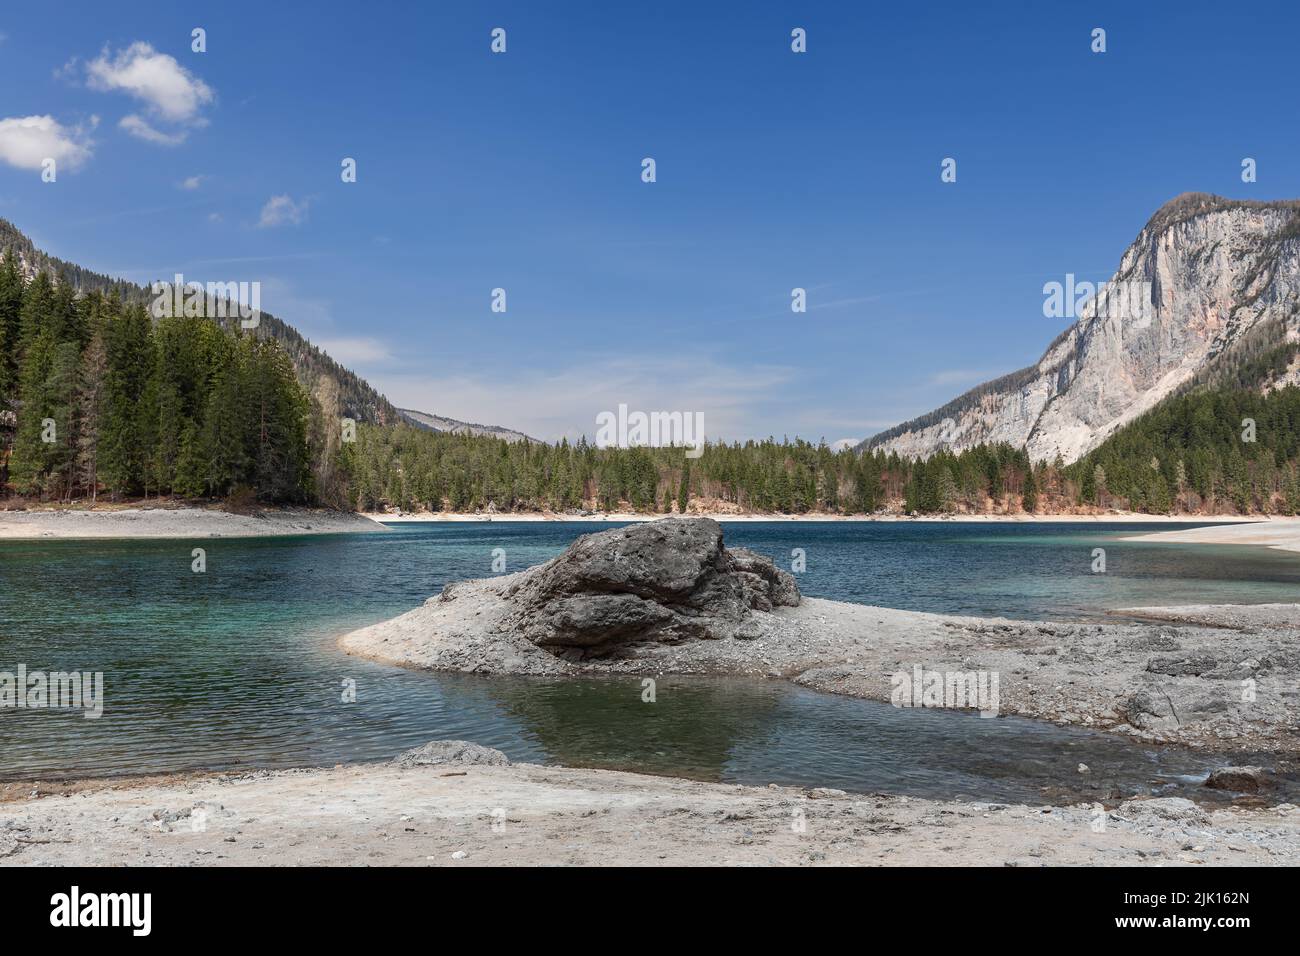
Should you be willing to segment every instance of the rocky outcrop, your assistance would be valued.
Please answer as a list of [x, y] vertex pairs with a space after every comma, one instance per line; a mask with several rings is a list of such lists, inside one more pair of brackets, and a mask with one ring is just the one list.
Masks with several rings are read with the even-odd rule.
[[527, 441], [533, 444], [541, 444], [538, 439], [529, 436], [521, 432], [495, 425], [484, 425], [476, 423], [469, 423], [412, 409], [398, 408], [397, 412], [408, 422], [419, 428], [435, 432], [499, 438], [509, 442]]
[[672, 518], [581, 536], [563, 555], [518, 576], [502, 594], [511, 605], [503, 624], [533, 644], [571, 660], [602, 656], [640, 644], [755, 637], [758, 632], [752, 612], [799, 604], [800, 594], [792, 576], [776, 568], [770, 559], [744, 549], [725, 549], [721, 525], [708, 518]]
[[[1100, 295], [1076, 307], [1077, 322], [1057, 337], [1037, 364], [982, 385], [938, 409], [875, 436], [863, 445], [908, 457], [927, 457], [942, 449], [959, 452], [981, 443], [1006, 442], [1026, 449], [1033, 460], [1075, 460], [1183, 386], [1227, 370], [1254, 351], [1300, 338], [1300, 209], [1296, 202], [1259, 203], [1229, 200], [1205, 194], [1183, 194], [1160, 209], [1125, 252], [1110, 287], [1130, 297], [1117, 307], [1114, 298]], [[1300, 378], [1300, 367], [1288, 369], [1281, 377], [1291, 382]], [[1065, 283], [1065, 276], [1045, 276], [1043, 280]], [[1261, 389], [1275, 387], [1279, 381], [1257, 382]], [[1140, 297], [1142, 308], [1132, 308], [1132, 297]]]

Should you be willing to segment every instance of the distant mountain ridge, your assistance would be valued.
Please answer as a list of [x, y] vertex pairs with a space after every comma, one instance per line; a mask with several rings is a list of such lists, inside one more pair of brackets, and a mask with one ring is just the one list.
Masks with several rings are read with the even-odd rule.
[[958, 452], [982, 443], [1006, 442], [1025, 449], [1033, 460], [1076, 460], [1124, 425], [1173, 395], [1197, 386], [1224, 383], [1266, 391], [1300, 379], [1300, 200], [1267, 202], [1234, 200], [1203, 193], [1185, 193], [1165, 204], [1154, 214], [1124, 254], [1111, 283], [1149, 290], [1149, 299], [1141, 317], [1106, 308], [1100, 296], [1083, 305], [1077, 321], [1057, 336], [1037, 363], [977, 386], [937, 409], [875, 435], [859, 446], [923, 459], [942, 449]]
[[[276, 340], [290, 357], [300, 381], [322, 404], [328, 414], [337, 414], [370, 424], [387, 425], [402, 422], [430, 430], [477, 434], [491, 434], [514, 441], [526, 438], [523, 434], [498, 426], [469, 424], [424, 413], [397, 409], [387, 398], [364, 379], [341, 365], [286, 322], [263, 310], [256, 335]], [[9, 248], [16, 253], [21, 269], [29, 279], [39, 271], [44, 271], [57, 281], [69, 281], [76, 290], [108, 292], [116, 288], [125, 302], [149, 305], [155, 296], [150, 289], [125, 279], [112, 277], [49, 255], [36, 247], [29, 237], [7, 220], [0, 219], [0, 262]]]
[[499, 426], [464, 422], [411, 409], [400, 408], [396, 411], [414, 425], [431, 431], [501, 438], [509, 442], [524, 441], [540, 444], [538, 440], [523, 433]]

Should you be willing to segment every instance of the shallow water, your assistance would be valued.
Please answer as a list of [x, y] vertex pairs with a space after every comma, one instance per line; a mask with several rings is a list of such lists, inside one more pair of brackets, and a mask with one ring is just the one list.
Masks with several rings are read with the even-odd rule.
[[[92, 721], [70, 711], [0, 709], [0, 776], [10, 779], [169, 771], [192, 768], [281, 767], [381, 759], [431, 739], [460, 738], [498, 747], [517, 759], [620, 768], [747, 783], [778, 783], [996, 800], [1054, 800], [1144, 789], [1192, 790], [1210, 767], [1228, 762], [1169, 748], [1152, 751], [1109, 736], [1009, 718], [985, 720], [969, 714], [908, 710], [816, 693], [777, 682], [660, 678], [655, 704], [642, 703], [640, 679], [593, 681], [491, 679], [412, 672], [346, 657], [334, 647], [338, 635], [413, 607], [451, 580], [490, 574], [494, 548], [503, 548], [510, 572], [551, 557], [592, 524], [495, 523], [403, 526], [391, 534], [189, 541], [0, 542], [0, 669], [103, 671], [106, 700], [104, 716]], [[792, 549], [804, 548], [808, 568], [799, 578], [805, 594], [930, 611], [1066, 618], [1120, 605], [1295, 600], [1300, 559], [1267, 549], [1132, 544], [1113, 538], [1128, 526], [773, 523], [726, 526], [727, 540], [771, 555], [788, 566]], [[1107, 548], [1107, 574], [1090, 573], [1093, 547]], [[191, 572], [191, 547], [207, 549], [207, 573]], [[343, 701], [346, 681], [355, 681], [355, 702]]]

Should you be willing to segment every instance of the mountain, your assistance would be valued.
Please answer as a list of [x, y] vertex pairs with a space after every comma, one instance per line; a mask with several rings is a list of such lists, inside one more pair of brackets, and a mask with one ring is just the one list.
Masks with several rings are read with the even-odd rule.
[[524, 441], [539, 444], [538, 440], [519, 432], [499, 426], [468, 423], [415, 410], [398, 408], [397, 412], [413, 425], [431, 431], [501, 438], [511, 442]]
[[1077, 460], [1119, 429], [1171, 397], [1205, 385], [1231, 385], [1265, 392], [1300, 379], [1300, 200], [1265, 202], [1233, 200], [1202, 193], [1186, 193], [1161, 206], [1125, 252], [1110, 283], [1075, 311], [1079, 319], [1056, 338], [1036, 364], [982, 384], [929, 413], [875, 435], [860, 446], [925, 459], [941, 449], [959, 452], [979, 444], [1004, 442], [1026, 450], [1033, 461]]
[[[405, 422], [422, 428], [496, 435], [514, 441], [526, 436], [498, 426], [472, 425], [419, 412], [400, 411], [369, 383], [341, 365], [284, 321], [263, 310], [256, 336], [276, 340], [289, 356], [300, 381], [319, 402], [327, 416], [349, 417], [361, 422], [383, 425]], [[0, 218], [0, 262], [8, 250], [13, 250], [27, 279], [44, 270], [56, 281], [67, 281], [79, 292], [116, 290], [127, 303], [151, 303], [155, 296], [150, 289], [120, 278], [111, 277], [46, 254], [10, 222]]]

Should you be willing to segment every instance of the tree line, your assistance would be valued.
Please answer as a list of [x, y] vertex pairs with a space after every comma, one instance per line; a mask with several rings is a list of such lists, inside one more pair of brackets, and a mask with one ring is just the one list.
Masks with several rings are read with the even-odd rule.
[[536, 511], [621, 510], [662, 514], [694, 510], [781, 513], [871, 513], [890, 508], [926, 513], [962, 509], [990, 511], [1034, 507], [1035, 482], [1054, 483], [1031, 469], [1026, 455], [1008, 445], [982, 446], [959, 455], [939, 454], [927, 461], [912, 461], [878, 451], [863, 454], [796, 439], [704, 444], [699, 457], [690, 459], [682, 447], [599, 448], [582, 439], [547, 445], [449, 433], [432, 433], [403, 425], [392, 427], [360, 426], [355, 441], [342, 446], [339, 473], [349, 505], [360, 510]]
[[869, 514], [885, 510], [909, 513], [1065, 513], [1122, 510], [1156, 513], [1300, 514], [1300, 388], [1289, 386], [1264, 395], [1249, 389], [1199, 391], [1173, 398], [1123, 428], [1078, 462], [1031, 462], [1025, 450], [1005, 443], [982, 445], [957, 453], [942, 451], [920, 461], [877, 450], [862, 453], [794, 439], [705, 444], [699, 458], [687, 458], [683, 448], [597, 448], [582, 439], [550, 445], [418, 430], [409, 426], [359, 427], [356, 441], [341, 447], [337, 477], [345, 503], [360, 510], [517, 511], [600, 509], [664, 514], [700, 510], [795, 514], [818, 513]]

